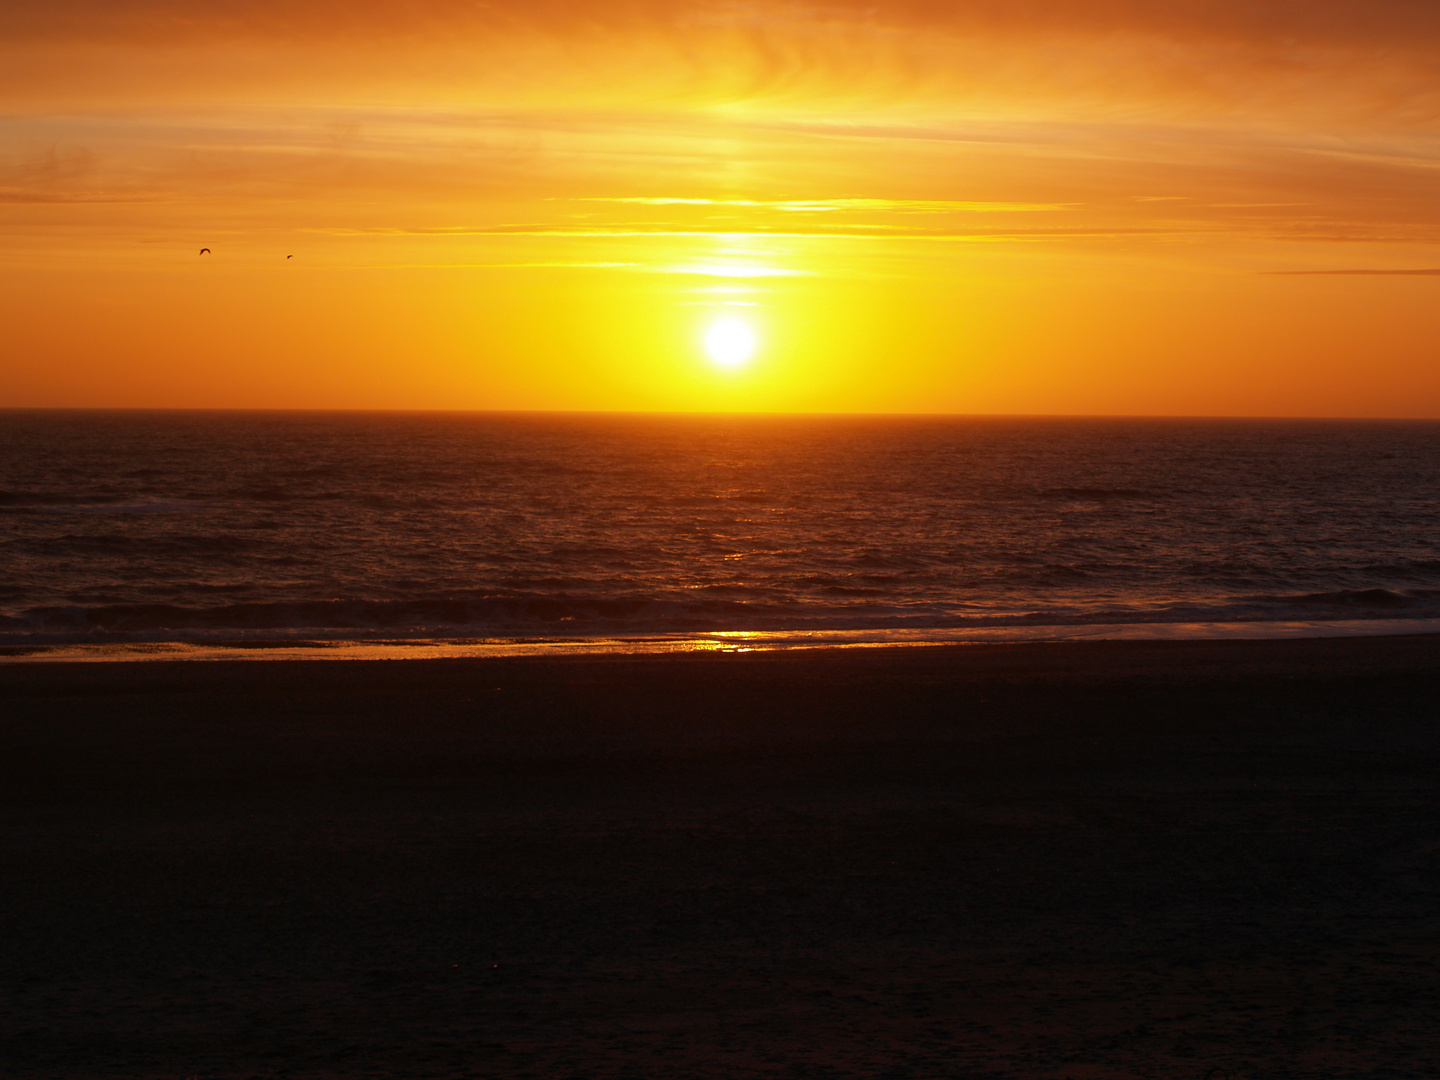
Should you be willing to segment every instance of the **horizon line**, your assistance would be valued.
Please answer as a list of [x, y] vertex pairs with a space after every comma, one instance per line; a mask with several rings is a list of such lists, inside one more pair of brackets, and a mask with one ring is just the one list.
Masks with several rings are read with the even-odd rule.
[[607, 417], [801, 419], [923, 419], [1209, 421], [1332, 422], [1440, 422], [1440, 415], [1369, 415], [1120, 413], [1043, 413], [878, 411], [872, 412], [823, 411], [580, 409], [495, 409], [255, 406], [56, 406], [0, 405], [0, 413], [156, 413], [401, 415], [547, 417]]

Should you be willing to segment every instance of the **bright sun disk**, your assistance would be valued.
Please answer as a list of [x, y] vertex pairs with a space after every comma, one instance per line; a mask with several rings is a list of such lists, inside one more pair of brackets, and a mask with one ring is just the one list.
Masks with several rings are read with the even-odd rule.
[[712, 324], [705, 337], [705, 347], [713, 361], [720, 367], [733, 370], [745, 364], [755, 349], [755, 335], [745, 322], [737, 318], [724, 318]]

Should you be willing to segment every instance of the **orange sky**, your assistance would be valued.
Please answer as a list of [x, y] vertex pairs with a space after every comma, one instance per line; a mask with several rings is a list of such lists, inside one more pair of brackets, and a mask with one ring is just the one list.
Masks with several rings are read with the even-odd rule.
[[[417, 2], [14, 0], [0, 9], [0, 406], [100, 406], [755, 410], [1153, 414], [1440, 416], [1440, 5], [1427, 2], [1000, 2], [803, 3], [423, 0]], [[747, 363], [726, 369], [705, 354], [706, 328], [722, 317], [743, 319], [758, 343]]]

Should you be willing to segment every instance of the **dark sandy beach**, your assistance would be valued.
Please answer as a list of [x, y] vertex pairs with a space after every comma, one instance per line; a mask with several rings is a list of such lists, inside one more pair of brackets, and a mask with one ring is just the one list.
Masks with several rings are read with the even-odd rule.
[[1314, 641], [1031, 645], [552, 660], [0, 665], [1, 1073], [4, 1077], [1189, 1077], [1421, 1077], [1440, 1071], [1440, 637]]

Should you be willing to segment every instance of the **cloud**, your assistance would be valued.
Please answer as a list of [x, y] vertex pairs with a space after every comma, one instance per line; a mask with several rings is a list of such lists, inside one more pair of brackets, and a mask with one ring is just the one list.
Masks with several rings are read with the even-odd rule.
[[82, 147], [60, 147], [52, 144], [45, 150], [19, 156], [8, 161], [0, 159], [0, 203], [17, 204], [78, 204], [154, 201], [158, 193], [118, 182], [116, 177], [107, 175], [99, 154]]
[[1429, 276], [1440, 277], [1440, 268], [1422, 268], [1418, 269], [1354, 269], [1269, 271], [1264, 273], [1270, 276]]
[[296, 0], [13, 0], [0, 6], [0, 110], [75, 111], [246, 104], [450, 107], [563, 111], [580, 116], [630, 109], [655, 113], [709, 110], [703, 122], [763, 119], [876, 126], [983, 120], [1155, 121], [1330, 131], [1432, 129], [1440, 120], [1440, 4], [1393, 0], [1363, 5], [1346, 2], [1139, 0], [838, 0], [808, 4], [745, 0]]
[[728, 0], [411, 0], [403, 5], [387, 0], [151, 0], [12, 0], [0, 9], [0, 35], [15, 37], [75, 40], [190, 41], [241, 36], [309, 40], [381, 35], [453, 35], [500, 27], [541, 27], [553, 32], [581, 35], [599, 28], [633, 28], [638, 25], [711, 27], [725, 25], [761, 31], [780, 24], [860, 24], [872, 28], [917, 28], [959, 34], [1132, 33], [1178, 39], [1340, 45], [1368, 48], [1384, 42], [1404, 49], [1423, 48], [1440, 39], [1440, 8], [1429, 0], [1308, 0], [948, 0], [828, 0], [822, 3]]
[[131, 202], [114, 213], [151, 228], [154, 202], [235, 223], [264, 219], [296, 228], [418, 235], [467, 222], [466, 235], [588, 237], [755, 235], [942, 242], [1167, 243], [1221, 236], [1293, 242], [1440, 242], [1433, 188], [1440, 143], [1440, 3], [1242, 2], [1183, 0], [831, 0], [819, 3], [674, 0], [347, 0], [14, 0], [0, 7], [0, 202], [39, 221], [61, 220], [72, 203]]
[[863, 198], [843, 198], [800, 200], [767, 200], [645, 196], [641, 197], [583, 197], [576, 201], [651, 206], [690, 206], [723, 209], [758, 209], [794, 213], [853, 212], [888, 212], [914, 214], [960, 213], [998, 213], [1070, 210], [1070, 204], [1052, 203], [1019, 203], [940, 200]]

